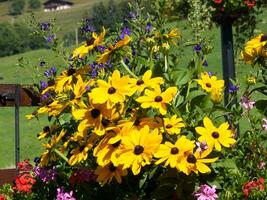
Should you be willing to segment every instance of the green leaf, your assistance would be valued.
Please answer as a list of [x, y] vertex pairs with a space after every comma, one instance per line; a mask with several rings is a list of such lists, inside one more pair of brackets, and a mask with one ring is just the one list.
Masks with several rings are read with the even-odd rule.
[[181, 70], [177, 71], [173, 71], [172, 74], [172, 78], [174, 81], [175, 85], [181, 86], [182, 85], [186, 84], [190, 79], [189, 72], [184, 70]]
[[267, 116], [267, 105], [266, 107], [267, 103], [267, 99], [263, 99], [256, 101], [255, 105], [258, 110], [266, 116]]

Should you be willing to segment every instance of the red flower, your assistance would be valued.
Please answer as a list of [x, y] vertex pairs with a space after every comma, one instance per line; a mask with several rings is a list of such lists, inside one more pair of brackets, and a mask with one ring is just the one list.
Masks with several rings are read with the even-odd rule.
[[15, 184], [15, 185], [13, 189], [19, 191], [28, 193], [31, 192], [31, 189], [33, 185], [34, 185], [36, 181], [32, 176], [30, 173], [22, 173], [24, 174], [20, 174], [16, 177]]
[[243, 186], [243, 193], [246, 198], [248, 198], [250, 193], [252, 189], [256, 189], [256, 188], [262, 191], [265, 189], [264, 182], [265, 181], [264, 178], [260, 177], [262, 178], [260, 178], [256, 181], [254, 181], [246, 182]]
[[5, 195], [0, 194], [0, 200], [6, 200]]
[[218, 4], [222, 3], [222, 0], [214, 0], [215, 3]]
[[245, 0], [244, 2], [249, 8], [253, 8], [256, 4], [256, 1], [255, 0], [251, 1], [253, 0]]

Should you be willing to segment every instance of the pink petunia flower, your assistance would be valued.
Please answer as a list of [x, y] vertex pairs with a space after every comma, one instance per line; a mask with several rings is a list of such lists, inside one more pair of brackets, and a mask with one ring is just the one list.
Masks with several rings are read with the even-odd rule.
[[198, 200], [216, 200], [218, 197], [216, 193], [216, 186], [214, 185], [211, 187], [205, 184], [201, 185], [199, 189], [194, 194], [194, 195], [197, 199]]
[[242, 98], [241, 96], [240, 104], [242, 107], [249, 111], [250, 110], [254, 107], [255, 101], [250, 101], [249, 98], [243, 96]]

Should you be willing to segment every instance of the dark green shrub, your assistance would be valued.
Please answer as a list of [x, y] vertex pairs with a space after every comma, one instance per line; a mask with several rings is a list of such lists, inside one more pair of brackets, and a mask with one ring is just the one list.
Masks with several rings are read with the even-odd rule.
[[41, 3], [40, 0], [28, 0], [28, 4], [30, 9], [39, 9], [41, 7]]
[[18, 15], [22, 14], [25, 6], [25, 0], [13, 0], [10, 6], [9, 10], [9, 14], [14, 15]]

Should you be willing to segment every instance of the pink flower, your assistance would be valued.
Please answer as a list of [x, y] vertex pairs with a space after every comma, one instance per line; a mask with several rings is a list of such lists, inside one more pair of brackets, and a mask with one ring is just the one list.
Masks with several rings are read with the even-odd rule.
[[265, 118], [264, 117], [262, 126], [265, 131], [267, 131], [267, 119]]
[[249, 98], [242, 96], [244, 97], [241, 97], [240, 105], [244, 108], [249, 111], [250, 110], [254, 107], [255, 101], [250, 101]]
[[201, 141], [203, 142], [196, 142], [197, 147], [198, 147], [196, 151], [199, 151], [201, 153], [206, 150], [208, 149], [208, 145], [207, 145], [206, 141]]
[[211, 187], [205, 184], [201, 185], [197, 192], [194, 193], [194, 195], [197, 199], [198, 200], [216, 200], [218, 197], [216, 193], [216, 186], [214, 185]]
[[257, 164], [258, 169], [262, 169], [260, 170], [265, 169], [265, 167], [266, 163], [264, 161], [260, 161], [258, 165]]

